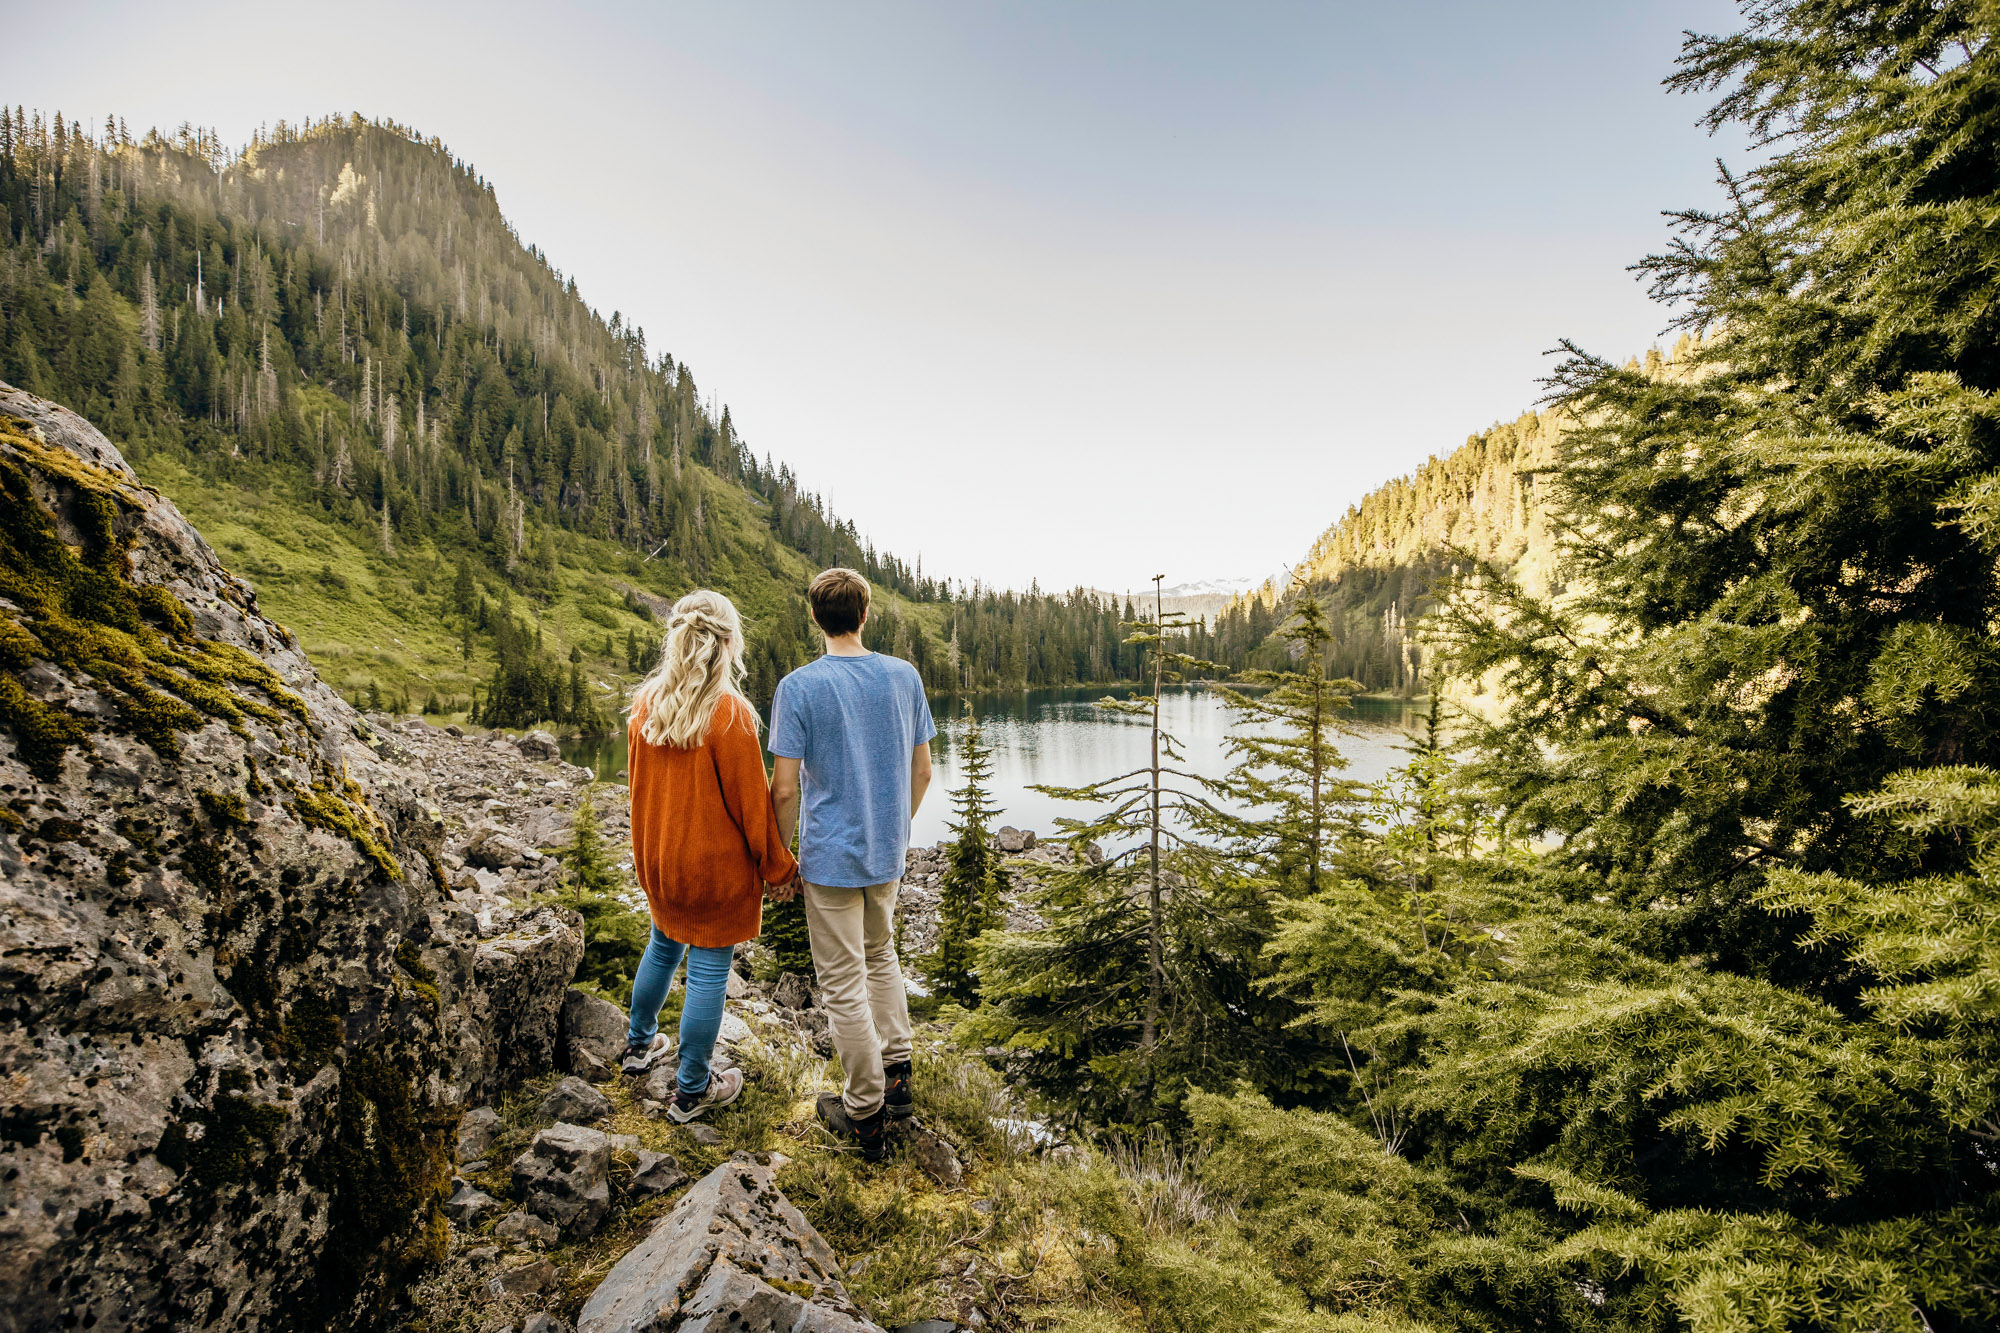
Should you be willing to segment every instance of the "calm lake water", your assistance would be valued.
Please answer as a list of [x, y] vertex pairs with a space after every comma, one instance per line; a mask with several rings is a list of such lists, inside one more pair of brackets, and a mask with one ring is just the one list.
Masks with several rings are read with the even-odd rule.
[[[1147, 762], [1149, 747], [1146, 721], [1094, 706], [1103, 696], [1130, 697], [1136, 690], [1051, 690], [981, 696], [971, 701], [992, 752], [994, 798], [1001, 812], [995, 822], [1053, 835], [1057, 816], [1080, 817], [1082, 809], [1030, 789], [1037, 784], [1076, 786], [1133, 769]], [[1366, 782], [1377, 781], [1408, 758], [1399, 748], [1418, 724], [1417, 709], [1397, 701], [1357, 700], [1349, 720], [1351, 732], [1337, 741], [1349, 764], [1343, 776]], [[1163, 703], [1163, 723], [1182, 743], [1188, 770], [1218, 777], [1230, 766], [1225, 744], [1235, 719], [1211, 691], [1191, 687], [1168, 690]], [[931, 701], [940, 734], [933, 746], [936, 772], [931, 790], [912, 823], [912, 845], [925, 846], [946, 839], [952, 811], [949, 793], [963, 783], [959, 768], [965, 723], [963, 700], [941, 697]], [[614, 737], [565, 741], [563, 756], [611, 781], [626, 764], [626, 742], [622, 733]]]

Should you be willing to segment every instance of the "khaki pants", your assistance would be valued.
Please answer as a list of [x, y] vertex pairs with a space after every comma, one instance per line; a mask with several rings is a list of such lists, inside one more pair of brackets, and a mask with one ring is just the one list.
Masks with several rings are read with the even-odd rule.
[[895, 948], [894, 914], [899, 882], [859, 888], [803, 886], [812, 955], [833, 1042], [845, 1072], [844, 1104], [851, 1117], [870, 1117], [882, 1107], [885, 1087], [884, 1065], [911, 1058], [912, 1031], [904, 982]]

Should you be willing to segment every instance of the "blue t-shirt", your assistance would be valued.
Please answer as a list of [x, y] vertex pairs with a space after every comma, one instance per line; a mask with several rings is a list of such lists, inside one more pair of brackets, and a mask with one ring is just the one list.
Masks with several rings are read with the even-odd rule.
[[934, 738], [936, 730], [918, 672], [911, 664], [895, 657], [872, 653], [860, 657], [823, 656], [782, 679], [774, 697], [769, 749], [774, 756], [801, 759], [802, 821], [799, 858], [802, 876], [810, 883], [831, 887], [868, 887], [902, 878], [910, 824], [911, 765], [914, 748]]

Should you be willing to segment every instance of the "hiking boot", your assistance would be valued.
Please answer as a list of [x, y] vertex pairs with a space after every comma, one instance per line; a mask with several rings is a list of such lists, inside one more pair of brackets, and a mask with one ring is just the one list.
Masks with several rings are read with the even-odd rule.
[[884, 1110], [888, 1116], [897, 1119], [907, 1119], [915, 1114], [911, 1084], [912, 1076], [912, 1061], [906, 1060], [884, 1065], [885, 1081]]
[[881, 1110], [864, 1119], [856, 1119], [846, 1110], [842, 1096], [836, 1092], [819, 1095], [816, 1108], [819, 1120], [836, 1138], [857, 1144], [865, 1161], [872, 1163], [880, 1162], [885, 1157], [885, 1116]]
[[667, 1036], [657, 1031], [649, 1043], [628, 1045], [620, 1061], [620, 1067], [625, 1074], [635, 1076], [645, 1073], [669, 1051], [670, 1045]]
[[712, 1109], [724, 1107], [733, 1102], [743, 1089], [744, 1079], [740, 1070], [731, 1068], [712, 1071], [709, 1084], [702, 1093], [694, 1097], [678, 1091], [666, 1111], [667, 1116], [677, 1124], [686, 1124]]

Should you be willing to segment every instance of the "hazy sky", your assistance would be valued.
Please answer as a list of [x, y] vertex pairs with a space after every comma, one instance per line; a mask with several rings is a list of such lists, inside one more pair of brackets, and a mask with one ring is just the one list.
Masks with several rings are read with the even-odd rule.
[[1162, 570], [1173, 581], [1272, 573], [1370, 488], [1532, 404], [1558, 337], [1623, 357], [1654, 342], [1666, 321], [1624, 267], [1665, 240], [1661, 209], [1713, 201], [1716, 142], [1693, 125], [1704, 104], [1662, 91], [1683, 30], [1735, 26], [1725, 0], [1543, 0], [1531, 3], [868, 3], [651, 3], [588, 5], [1, 3], [10, 37], [4, 98], [101, 122], [108, 111], [140, 127], [195, 121], [241, 143], [259, 123], [359, 110], [439, 136], [493, 182], [506, 215], [606, 313], [621, 309], [727, 405], [752, 448], [786, 461], [877, 543], [944, 574], [1002, 584], [1131, 586]]

